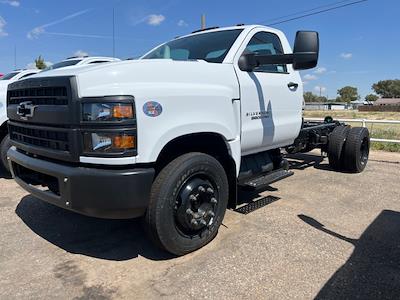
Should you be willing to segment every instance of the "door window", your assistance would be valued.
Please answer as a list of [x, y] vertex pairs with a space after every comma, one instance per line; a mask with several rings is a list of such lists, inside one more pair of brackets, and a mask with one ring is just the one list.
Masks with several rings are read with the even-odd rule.
[[[282, 45], [278, 36], [272, 33], [264, 32], [257, 32], [252, 38], [246, 48], [244, 52], [252, 52], [256, 54], [263, 55], [267, 55], [284, 54], [283, 50]], [[273, 65], [264, 64], [266, 65], [261, 65], [255, 68], [254, 72], [280, 73], [287, 73], [287, 65], [277, 65], [271, 64]]]

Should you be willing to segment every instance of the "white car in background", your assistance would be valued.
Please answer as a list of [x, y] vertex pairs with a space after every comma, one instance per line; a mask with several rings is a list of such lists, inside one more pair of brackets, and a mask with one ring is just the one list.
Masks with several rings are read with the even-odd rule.
[[67, 58], [67, 59], [60, 62], [54, 64], [46, 68], [45, 71], [50, 70], [56, 69], [63, 68], [78, 66], [93, 64], [97, 64], [111, 62], [120, 61], [120, 59], [111, 57], [91, 56], [84, 56], [82, 57], [73, 57]]

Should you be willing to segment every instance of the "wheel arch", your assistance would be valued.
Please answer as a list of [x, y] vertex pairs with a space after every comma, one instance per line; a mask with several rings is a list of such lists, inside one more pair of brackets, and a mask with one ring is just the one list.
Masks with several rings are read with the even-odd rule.
[[229, 198], [228, 207], [232, 208], [236, 207], [237, 199], [237, 186], [236, 169], [237, 167], [231, 151], [230, 146], [226, 139], [220, 134], [209, 132], [203, 132], [201, 133], [196, 133], [188, 134], [177, 137], [166, 144], [162, 149], [158, 156], [155, 164], [156, 174], [157, 174], [170, 162], [176, 158], [186, 153], [195, 152], [199, 152], [207, 154], [217, 159], [221, 164], [225, 170], [229, 184]]
[[5, 138], [3, 137], [7, 136], [8, 132], [7, 122], [3, 122], [0, 126], [0, 142]]

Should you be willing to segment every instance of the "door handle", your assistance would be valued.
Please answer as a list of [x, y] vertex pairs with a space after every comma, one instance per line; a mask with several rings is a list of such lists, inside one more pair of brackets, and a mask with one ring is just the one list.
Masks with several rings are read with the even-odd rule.
[[297, 89], [299, 85], [300, 84], [293, 82], [291, 82], [287, 84], [288, 88], [293, 89]]

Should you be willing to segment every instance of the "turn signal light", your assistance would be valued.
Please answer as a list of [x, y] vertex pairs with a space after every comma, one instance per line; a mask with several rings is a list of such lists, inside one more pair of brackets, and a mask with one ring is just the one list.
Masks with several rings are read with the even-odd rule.
[[127, 135], [123, 135], [121, 136], [115, 136], [113, 140], [113, 144], [114, 148], [124, 149], [128, 149], [135, 148], [135, 137], [133, 136]]
[[132, 104], [131, 106], [130, 104], [128, 105], [120, 104], [113, 107], [113, 117], [117, 119], [131, 119], [134, 117]]

